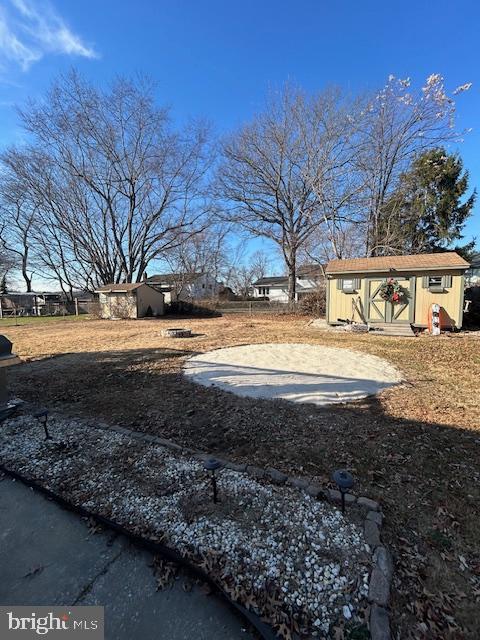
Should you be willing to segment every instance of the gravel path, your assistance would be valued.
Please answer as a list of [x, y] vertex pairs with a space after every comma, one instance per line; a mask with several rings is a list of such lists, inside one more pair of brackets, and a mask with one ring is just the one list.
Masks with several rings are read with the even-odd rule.
[[[106, 517], [133, 533], [164, 544], [207, 573], [232, 599], [253, 610], [277, 630], [293, 628], [308, 638], [314, 633], [326, 634], [338, 626], [348, 624], [352, 627], [363, 625], [366, 617], [368, 587], [373, 551], [352, 506], [344, 516], [336, 506], [314, 498], [290, 486], [272, 484], [226, 468], [217, 472], [218, 502], [213, 502], [210, 478], [200, 460], [148, 441], [133, 439], [129, 434], [95, 426], [88, 422], [50, 414], [48, 423], [51, 439], [45, 440], [39, 424], [31, 415], [22, 415], [4, 422], [0, 431], [0, 463], [9, 469], [33, 480], [60, 495], [70, 503]], [[292, 636], [286, 632], [283, 636], [286, 640]]]
[[285, 399], [290, 401], [320, 405], [348, 402], [377, 394], [384, 389], [402, 381], [401, 373], [385, 360], [374, 356], [339, 348], [298, 344], [252, 344], [215, 350], [189, 358], [184, 369], [185, 375], [203, 386], [214, 386], [241, 396], [271, 399]]

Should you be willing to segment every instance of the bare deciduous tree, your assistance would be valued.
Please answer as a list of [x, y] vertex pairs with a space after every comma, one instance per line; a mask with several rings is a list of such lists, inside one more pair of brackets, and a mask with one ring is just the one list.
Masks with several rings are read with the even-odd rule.
[[270, 260], [266, 253], [261, 250], [256, 250], [247, 261], [243, 260], [241, 263], [238, 257], [231, 265], [228, 281], [234, 291], [245, 298], [251, 295], [252, 285], [256, 280], [266, 276], [269, 268]]
[[361, 114], [361, 131], [359, 145], [359, 152], [356, 156], [356, 167], [362, 184], [366, 229], [366, 255], [377, 255], [390, 252], [391, 243], [389, 237], [383, 237], [382, 229], [389, 229], [390, 225], [381, 223], [386, 202], [398, 185], [399, 178], [407, 169], [415, 157], [427, 149], [441, 146], [447, 142], [459, 140], [459, 135], [454, 126], [455, 102], [453, 96], [468, 89], [470, 84], [461, 85], [449, 97], [446, 93], [442, 76], [433, 73], [419, 92], [412, 89], [410, 79], [400, 79], [390, 76], [386, 86], [368, 102]]
[[3, 230], [1, 242], [4, 249], [19, 268], [23, 278], [27, 292], [32, 292], [32, 281], [33, 273], [31, 267], [31, 257], [33, 238], [33, 229], [36, 211], [36, 206], [29, 198], [24, 185], [16, 177], [6, 170], [0, 176], [0, 219], [2, 220]]
[[[166, 253], [165, 261], [169, 266], [172, 273], [176, 275], [175, 290], [181, 291], [190, 274], [199, 273], [209, 274], [216, 282], [224, 279], [228, 270], [228, 255], [229, 249], [227, 239], [230, 230], [228, 225], [222, 224], [210, 225], [201, 232], [195, 234]], [[215, 295], [214, 288], [211, 295]]]
[[252, 253], [249, 260], [249, 265], [254, 279], [259, 279], [266, 276], [270, 265], [271, 261], [268, 255], [263, 250], [259, 249]]
[[[78, 287], [93, 289], [99, 284], [139, 281], [152, 261], [167, 258], [176, 272], [207, 271], [230, 282], [237, 278], [236, 288], [244, 291], [258, 273], [239, 255], [232, 261], [222, 226], [209, 227], [210, 214], [220, 206], [212, 204], [208, 182], [213, 160], [207, 127], [198, 122], [178, 131], [170, 124], [167, 110], [155, 107], [152, 88], [147, 82], [119, 80], [108, 90], [99, 90], [73, 73], [58, 80], [43, 101], [31, 103], [20, 113], [30, 144], [3, 153], [0, 188], [3, 255], [17, 258], [27, 289], [31, 291], [32, 263], [39, 276], [56, 279], [68, 297]], [[217, 194], [223, 201], [221, 220], [237, 224], [254, 236], [268, 237], [279, 247], [288, 271], [290, 301], [295, 300], [297, 261], [305, 256], [322, 264], [330, 257], [388, 254], [399, 250], [397, 210], [390, 205], [401, 176], [421, 152], [459, 138], [454, 126], [455, 95], [470, 88], [467, 83], [447, 96], [441, 75], [430, 75], [421, 91], [411, 90], [410, 81], [392, 77], [376, 97], [349, 100], [338, 90], [329, 90], [313, 97], [288, 87], [270, 99], [263, 111], [223, 142], [223, 160], [218, 172]]]
[[24, 151], [11, 150], [4, 155], [4, 162], [28, 188], [27, 193], [39, 209], [42, 231], [40, 239], [45, 266], [60, 269], [62, 282], [68, 288], [81, 278], [87, 286], [103, 283], [140, 280], [150, 262], [204, 227], [203, 218], [210, 209], [205, 182], [211, 159], [207, 144], [208, 130], [203, 124], [192, 124], [178, 133], [171, 128], [166, 110], [154, 106], [152, 88], [147, 83], [118, 80], [109, 91], [100, 91], [73, 73], [56, 82], [44, 101], [30, 104], [21, 114], [23, 125], [33, 139], [32, 147]]
[[18, 228], [16, 233], [10, 232], [10, 245], [25, 261], [31, 258], [35, 264], [36, 272], [43, 280], [55, 280], [68, 298], [72, 299], [74, 288], [80, 287], [93, 288], [92, 269], [88, 261], [82, 261], [75, 250], [72, 240], [81, 238], [82, 229], [73, 227], [73, 222], [64, 212], [74, 210], [76, 203], [74, 199], [74, 184], [68, 189], [60, 190], [53, 177], [53, 166], [46, 155], [38, 149], [32, 148], [10, 149], [2, 155], [2, 161], [6, 188], [3, 200], [3, 210], [11, 213], [7, 219], [12, 229]]
[[16, 267], [15, 256], [6, 248], [5, 241], [5, 223], [0, 221], [0, 278], [5, 279], [7, 275], [10, 271]]
[[221, 193], [232, 205], [229, 216], [253, 233], [270, 238], [280, 246], [288, 271], [290, 301], [295, 299], [296, 262], [299, 254], [304, 253], [313, 236], [336, 257], [342, 257], [346, 235], [363, 221], [359, 206], [362, 184], [356, 168], [355, 157], [359, 150], [359, 137], [361, 102], [348, 99], [337, 89], [329, 89], [318, 95], [308, 96], [287, 87], [254, 121], [228, 140], [224, 146], [224, 162], [220, 174]]
[[305, 100], [304, 107], [297, 115], [308, 157], [306, 168], [306, 176], [317, 198], [320, 214], [319, 222], [306, 240], [302, 249], [305, 255], [323, 265], [326, 259], [348, 257], [362, 232], [363, 213], [360, 204], [363, 185], [356, 169], [356, 157], [359, 152], [359, 135], [361, 123], [361, 113], [364, 100], [347, 98], [339, 88], [333, 88]]
[[332, 259], [345, 259], [363, 256], [365, 249], [365, 233], [363, 225], [358, 222], [349, 223], [348, 220], [337, 220], [335, 224], [329, 220], [317, 228], [311, 235], [303, 247], [301, 253], [301, 261], [307, 263], [316, 263], [323, 270], [324, 266]]
[[223, 161], [218, 178], [220, 195], [228, 202], [226, 217], [244, 228], [254, 235], [269, 238], [280, 247], [288, 272], [290, 301], [295, 301], [297, 255], [302, 245], [322, 218], [318, 200], [308, 176], [308, 155], [305, 145], [306, 134], [300, 128], [298, 115], [303, 109], [304, 98], [300, 93], [287, 88], [283, 93], [271, 99], [265, 110], [254, 118], [252, 122], [225, 140], [223, 146]]

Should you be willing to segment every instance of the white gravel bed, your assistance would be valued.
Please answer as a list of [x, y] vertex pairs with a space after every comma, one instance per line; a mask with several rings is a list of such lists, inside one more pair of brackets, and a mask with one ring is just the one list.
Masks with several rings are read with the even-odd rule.
[[49, 425], [54, 441], [44, 441], [42, 429], [33, 417], [21, 416], [0, 425], [0, 461], [4, 466], [39, 482], [75, 504], [112, 519], [135, 533], [166, 544], [206, 570], [233, 598], [260, 614], [281, 630], [289, 627], [306, 636], [329, 637], [336, 624], [359, 625], [365, 604], [371, 560], [371, 549], [365, 543], [362, 529], [332, 505], [318, 501], [293, 488], [270, 485], [226, 469], [217, 472], [219, 504], [212, 503], [210, 479], [201, 462], [115, 432], [96, 428], [85, 422], [57, 417], [50, 418]]
[[351, 402], [376, 394], [389, 387], [402, 381], [402, 376], [398, 370], [384, 359], [364, 353], [355, 352], [347, 349], [304, 344], [253, 344], [215, 350], [194, 356], [186, 361], [184, 368], [185, 376], [195, 382], [205, 386], [214, 386], [241, 396], [269, 399], [283, 399], [295, 402], [323, 405]]

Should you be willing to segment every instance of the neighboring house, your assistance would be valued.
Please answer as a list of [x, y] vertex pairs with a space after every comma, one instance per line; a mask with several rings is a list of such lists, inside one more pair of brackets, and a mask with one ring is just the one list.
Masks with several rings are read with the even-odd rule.
[[[437, 303], [443, 308], [444, 317], [451, 328], [461, 328], [463, 319], [465, 273], [470, 264], [454, 252], [384, 257], [360, 258], [330, 261], [326, 267], [327, 281], [327, 321], [331, 324], [336, 324], [340, 320], [350, 319], [372, 323], [410, 324], [420, 327], [426, 327], [428, 323], [428, 314], [432, 304]], [[391, 277], [406, 291], [402, 303], [394, 304], [381, 298], [382, 285]]]
[[139, 283], [119, 284], [104, 285], [95, 291], [99, 295], [100, 313], [101, 317], [107, 319], [135, 319], [150, 316], [158, 316], [164, 314], [164, 296], [162, 292], [144, 282]]
[[480, 286], [480, 253], [476, 253], [472, 258], [470, 262], [470, 268], [466, 272], [465, 276], [466, 286]]
[[[282, 275], [281, 276], [265, 277], [261, 278], [253, 283], [253, 294], [255, 298], [267, 298], [273, 302], [288, 303], [288, 276]], [[322, 268], [318, 265], [306, 265], [297, 269], [296, 288], [296, 301], [300, 300], [303, 296], [315, 290], [324, 283], [325, 279]]]
[[285, 276], [274, 276], [272, 277], [262, 277], [253, 283], [253, 296], [256, 298], [267, 298], [272, 301], [281, 302], [288, 302], [288, 278]]
[[157, 274], [147, 278], [146, 282], [150, 285], [161, 291], [165, 297], [165, 303], [169, 304], [174, 301], [179, 300], [189, 302], [216, 297], [223, 285], [218, 282], [211, 276], [207, 273], [194, 273], [178, 274], [170, 273], [168, 274]]
[[5, 315], [33, 316], [48, 315], [62, 315], [69, 312], [68, 304], [64, 294], [61, 292], [33, 292], [13, 293], [14, 292], [0, 295], [0, 316]]

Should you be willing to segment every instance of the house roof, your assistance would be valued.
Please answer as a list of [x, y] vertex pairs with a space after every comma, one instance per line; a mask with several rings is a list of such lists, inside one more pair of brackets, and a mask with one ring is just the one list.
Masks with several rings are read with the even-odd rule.
[[[308, 278], [317, 278], [323, 276], [322, 269], [319, 264], [307, 264], [297, 268], [296, 273], [297, 279]], [[280, 276], [262, 277], [252, 284], [254, 287], [263, 286], [288, 286], [288, 276], [284, 275], [278, 275]], [[297, 289], [302, 288], [297, 282]]]
[[156, 274], [147, 278], [147, 282], [151, 284], [176, 284], [180, 282], [186, 283], [190, 283], [194, 281], [202, 275], [202, 273], [187, 273], [183, 274], [177, 273], [169, 273], [167, 274]]
[[144, 281], [139, 283], [131, 283], [109, 284], [105, 285], [96, 289], [96, 292], [106, 293], [121, 292], [130, 292], [135, 290], [145, 285]]
[[467, 269], [470, 264], [455, 252], [444, 252], [442, 253], [424, 254], [397, 256], [390, 256], [366, 258], [357, 258], [341, 260], [333, 260], [329, 262], [326, 268], [326, 274], [345, 273], [377, 272], [402, 271], [410, 271], [440, 269]]
[[272, 277], [264, 277], [259, 279], [255, 282], [253, 284], [254, 287], [263, 286], [275, 286], [275, 285], [279, 286], [288, 285], [288, 278], [285, 276], [274, 276]]
[[297, 277], [301, 278], [302, 277], [308, 277], [312, 278], [319, 277], [323, 277], [322, 266], [319, 264], [306, 264], [297, 268]]

